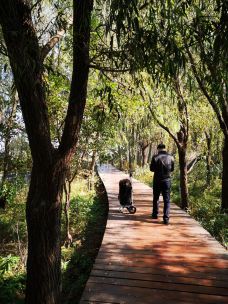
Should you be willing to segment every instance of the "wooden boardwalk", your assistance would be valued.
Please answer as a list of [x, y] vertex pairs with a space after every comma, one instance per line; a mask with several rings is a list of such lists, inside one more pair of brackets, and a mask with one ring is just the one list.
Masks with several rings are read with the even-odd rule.
[[178, 207], [171, 203], [170, 225], [164, 225], [162, 221], [162, 211], [158, 220], [151, 219], [152, 189], [133, 179], [134, 201], [138, 211], [133, 215], [119, 213], [118, 192], [118, 183], [120, 179], [128, 177], [121, 172], [110, 166], [103, 166], [99, 168], [99, 172], [107, 191], [109, 202], [109, 212], [106, 230], [100, 250], [80, 302], [81, 304], [90, 303], [121, 303], [134, 304], [195, 303], [228, 304], [228, 253], [216, 240], [193, 219]]

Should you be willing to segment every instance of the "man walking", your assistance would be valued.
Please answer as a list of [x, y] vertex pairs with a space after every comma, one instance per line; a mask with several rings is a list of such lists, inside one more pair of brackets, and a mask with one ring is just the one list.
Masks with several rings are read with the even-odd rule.
[[154, 172], [153, 185], [153, 204], [152, 219], [158, 219], [159, 203], [159, 198], [161, 192], [164, 200], [163, 219], [164, 224], [169, 224], [170, 199], [171, 179], [171, 173], [174, 169], [174, 160], [173, 156], [167, 153], [165, 149], [165, 144], [160, 144], [157, 146], [158, 154], [154, 155], [152, 159], [150, 167], [150, 171]]

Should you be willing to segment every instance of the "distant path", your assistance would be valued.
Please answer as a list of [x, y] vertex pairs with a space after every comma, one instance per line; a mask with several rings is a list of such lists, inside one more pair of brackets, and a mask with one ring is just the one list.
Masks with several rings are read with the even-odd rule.
[[134, 180], [133, 184], [135, 205], [137, 206], [137, 212], [133, 215], [119, 213], [118, 192], [118, 181], [127, 176], [111, 166], [102, 165], [99, 169], [99, 174], [106, 188], [109, 201], [109, 212], [106, 230], [101, 247], [80, 303], [101, 303], [112, 304], [116, 303], [139, 304], [176, 304], [180, 303], [221, 304], [228, 304], [228, 253], [200, 224], [175, 205], [171, 207], [170, 225], [163, 225], [161, 212], [158, 221], [150, 218], [151, 210], [152, 192], [151, 188], [144, 184]]

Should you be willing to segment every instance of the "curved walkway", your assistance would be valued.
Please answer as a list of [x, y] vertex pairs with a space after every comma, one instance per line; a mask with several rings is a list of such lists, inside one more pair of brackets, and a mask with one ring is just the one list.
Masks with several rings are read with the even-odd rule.
[[119, 213], [118, 192], [118, 186], [119, 180], [128, 176], [110, 166], [104, 165], [99, 168], [99, 174], [106, 188], [109, 201], [109, 213], [106, 230], [100, 250], [80, 302], [81, 304], [90, 303], [113, 303], [140, 304], [187, 303], [228, 304], [228, 253], [200, 224], [175, 205], [171, 203], [170, 225], [164, 225], [162, 221], [162, 215], [157, 221], [150, 218], [151, 211], [152, 191], [150, 187], [133, 179], [134, 203], [138, 209], [134, 215]]

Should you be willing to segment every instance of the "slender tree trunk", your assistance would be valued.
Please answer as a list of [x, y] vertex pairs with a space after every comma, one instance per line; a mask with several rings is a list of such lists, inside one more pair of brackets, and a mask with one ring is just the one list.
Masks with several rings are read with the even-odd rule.
[[142, 167], [144, 167], [146, 163], [147, 159], [147, 149], [149, 145], [149, 143], [144, 141], [145, 142], [142, 142], [140, 146], [142, 154]]
[[153, 153], [152, 152], [152, 143], [150, 143], [149, 148], [148, 156], [147, 159], [147, 163], [151, 164], [150, 163], [152, 158]]
[[141, 148], [138, 148], [137, 151], [137, 165], [141, 167], [142, 163], [142, 159], [141, 150], [140, 152]]
[[120, 170], [123, 170], [123, 161], [122, 152], [120, 147], [118, 144], [118, 148], [119, 160], [119, 166]]
[[142, 147], [142, 167], [144, 167], [146, 163], [146, 155], [147, 157], [146, 152], [147, 146], [145, 147], [146, 146]]
[[65, 233], [65, 247], [68, 247], [72, 242], [72, 237], [70, 233], [70, 223], [69, 216], [70, 200], [71, 188], [71, 184], [72, 180], [68, 180], [68, 178], [65, 182], [64, 186], [65, 198], [64, 210], [66, 223], [65, 228], [66, 228]]
[[130, 142], [129, 141], [128, 148], [128, 154], [129, 164], [127, 165], [129, 165], [128, 169], [131, 170], [132, 166], [132, 154]]
[[186, 152], [186, 148], [182, 147], [178, 147], [179, 161], [180, 178], [180, 182], [181, 200], [181, 208], [185, 210], [188, 208], [188, 193], [187, 174], [187, 169]]
[[207, 145], [206, 163], [207, 175], [206, 179], [207, 185], [208, 186], [210, 186], [211, 182], [211, 160], [212, 162], [211, 147], [212, 136], [211, 132], [209, 133], [205, 132]]
[[228, 213], [228, 136], [225, 136], [224, 140], [223, 153], [223, 165], [222, 182], [222, 204], [221, 206], [222, 210]]
[[94, 149], [92, 157], [91, 168], [90, 167], [91, 171], [91, 189], [94, 189], [95, 179], [95, 167], [96, 159], [97, 151], [95, 150]]
[[10, 155], [10, 149], [11, 133], [13, 125], [14, 117], [16, 113], [17, 103], [16, 97], [15, 94], [16, 94], [15, 90], [11, 93], [13, 94], [12, 101], [12, 107], [11, 111], [10, 116], [7, 123], [5, 135], [4, 153], [3, 166], [3, 172], [1, 184], [3, 185], [5, 183], [7, 175], [9, 171]]
[[4, 151], [3, 168], [2, 180], [1, 181], [2, 186], [3, 186], [6, 180], [8, 172], [9, 172], [10, 155], [10, 135], [5, 138]]
[[96, 159], [97, 152], [98, 151], [94, 150], [92, 156], [91, 167], [90, 165], [91, 174], [95, 173], [94, 172]]

